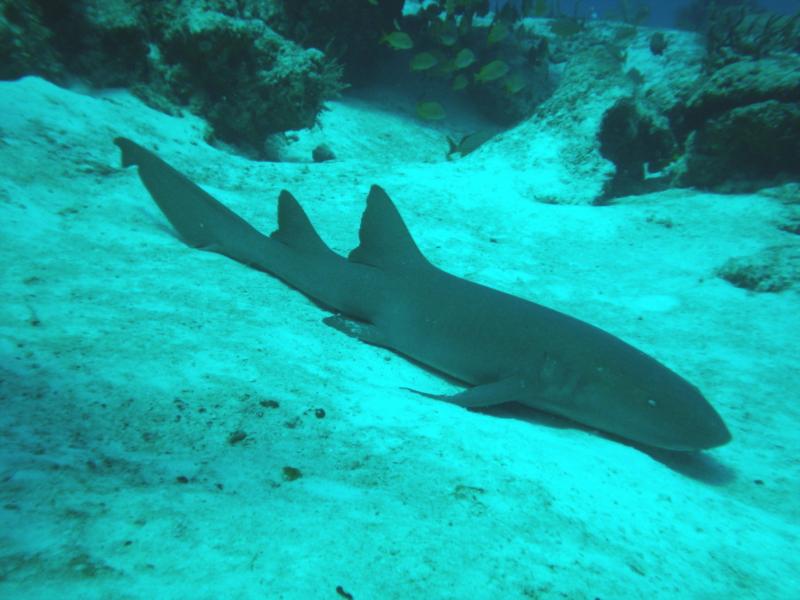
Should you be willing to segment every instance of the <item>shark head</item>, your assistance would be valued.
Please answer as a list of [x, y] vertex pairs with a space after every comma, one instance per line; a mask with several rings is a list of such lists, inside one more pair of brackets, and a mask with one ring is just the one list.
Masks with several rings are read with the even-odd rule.
[[636, 351], [638, 358], [632, 361], [629, 353], [624, 362], [615, 361], [613, 351], [592, 366], [592, 372], [583, 378], [583, 385], [579, 385], [573, 395], [574, 408], [579, 408], [582, 422], [593, 425], [605, 431], [648, 446], [680, 451], [704, 450], [723, 445], [731, 440], [731, 435], [722, 419], [698, 388], [648, 355]]
[[538, 382], [546, 387], [550, 401], [536, 403], [540, 407], [598, 429], [647, 446], [680, 451], [704, 450], [723, 445], [732, 438], [722, 419], [698, 388], [653, 358], [603, 331], [596, 347], [584, 346], [583, 360], [570, 364], [551, 358], [546, 360], [539, 371]]

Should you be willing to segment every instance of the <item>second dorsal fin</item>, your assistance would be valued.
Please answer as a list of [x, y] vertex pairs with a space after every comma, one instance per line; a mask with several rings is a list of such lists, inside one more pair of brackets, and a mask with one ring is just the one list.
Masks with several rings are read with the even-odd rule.
[[282, 190], [279, 197], [278, 210], [278, 229], [272, 233], [270, 237], [300, 252], [307, 253], [324, 253], [329, 252], [329, 248], [319, 236], [301, 206], [290, 192]]

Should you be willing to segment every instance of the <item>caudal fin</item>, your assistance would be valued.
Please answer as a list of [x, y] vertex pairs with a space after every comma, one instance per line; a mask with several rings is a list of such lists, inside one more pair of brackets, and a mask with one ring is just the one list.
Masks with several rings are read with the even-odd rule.
[[330, 250], [317, 234], [300, 205], [288, 191], [280, 193], [278, 209], [278, 228], [270, 237], [262, 234], [152, 152], [125, 138], [116, 138], [115, 142], [121, 149], [123, 166], [137, 165], [140, 178], [155, 201], [185, 242], [189, 245], [223, 254], [243, 263], [270, 273], [327, 307], [363, 321], [369, 321], [376, 312], [381, 298], [380, 280], [375, 277], [374, 271], [352, 263]]
[[430, 265], [418, 248], [394, 204], [384, 190], [376, 185], [372, 185], [367, 200], [367, 207], [363, 213], [359, 233], [360, 245], [349, 254], [348, 260], [384, 269], [416, 267]]
[[113, 141], [122, 151], [122, 166], [137, 166], [141, 180], [159, 207], [183, 240], [190, 246], [223, 254], [248, 265], [262, 265], [264, 241], [268, 239], [240, 217], [153, 153], [126, 138], [118, 137]]

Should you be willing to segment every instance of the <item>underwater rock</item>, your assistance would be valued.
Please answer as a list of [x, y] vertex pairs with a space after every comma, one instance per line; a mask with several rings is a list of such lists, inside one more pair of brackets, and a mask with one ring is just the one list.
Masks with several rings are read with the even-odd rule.
[[[65, 61], [66, 69], [72, 73], [87, 78], [94, 87], [119, 87], [129, 85], [131, 80], [144, 80], [148, 66], [148, 39], [143, 12], [140, 3], [133, 0], [82, 0], [82, 2], [64, 3], [72, 7], [68, 19], [56, 15], [49, 25], [57, 32], [58, 46]], [[49, 3], [51, 7], [61, 3]]]
[[652, 54], [658, 56], [662, 55], [668, 46], [668, 42], [666, 37], [663, 32], [656, 32], [651, 35], [649, 42], [649, 47]]
[[757, 0], [715, 0], [713, 3], [708, 0], [691, 0], [683, 6], [678, 8], [676, 18], [676, 25], [681, 28], [700, 32], [708, 28], [710, 19], [715, 11], [723, 8], [735, 6], [755, 9], [758, 3]]
[[315, 162], [324, 162], [336, 159], [336, 157], [333, 151], [325, 144], [321, 144], [312, 149], [312, 157]]
[[217, 137], [226, 142], [249, 149], [258, 155], [265, 140], [270, 134], [309, 127], [314, 123], [324, 101], [338, 91], [338, 76], [334, 67], [319, 50], [305, 50], [277, 34], [262, 21], [255, 19], [242, 19], [211, 11], [197, 11], [183, 3], [163, 32], [161, 69], [172, 93], [209, 121]]
[[[599, 204], [621, 195], [651, 192], [674, 184], [674, 166], [681, 149], [669, 118], [671, 111], [684, 106], [701, 72], [703, 50], [693, 33], [671, 32], [669, 50], [664, 57], [654, 57], [649, 48], [650, 31], [627, 26], [588, 22], [579, 33], [566, 39], [549, 38], [550, 49], [564, 55], [565, 62], [552, 68], [555, 91], [537, 107], [535, 115], [494, 141], [498, 147], [510, 146], [520, 167], [557, 173], [530, 193], [537, 201], [550, 203]], [[634, 68], [641, 73], [638, 79], [627, 75]]]
[[685, 141], [686, 153], [682, 173], [678, 179], [679, 185], [689, 185], [726, 191], [746, 191], [769, 185], [775, 181], [800, 179], [800, 111], [800, 56], [785, 55], [762, 59], [737, 62], [721, 67], [709, 77], [700, 80], [700, 84], [688, 100], [684, 109], [675, 111], [674, 125], [679, 137]]
[[772, 246], [753, 256], [730, 259], [717, 271], [717, 275], [737, 287], [757, 292], [780, 292], [796, 286], [800, 283], [800, 250], [795, 246]]
[[562, 199], [567, 203], [593, 203], [606, 196], [608, 186], [615, 173], [615, 168], [612, 162], [601, 154], [600, 134], [606, 114], [621, 100], [632, 96], [633, 85], [623, 72], [623, 62], [617, 53], [610, 51], [605, 45], [589, 44], [584, 48], [576, 48], [565, 65], [560, 84], [551, 97], [542, 104], [538, 111], [538, 117], [525, 122], [520, 129], [530, 130], [530, 139], [535, 139], [548, 130], [554, 131], [553, 136], [563, 141], [558, 160], [562, 168], [574, 174], [574, 185], [565, 186], [564, 190], [570, 190]]
[[686, 108], [685, 121], [690, 128], [696, 128], [708, 119], [731, 109], [769, 100], [776, 100], [786, 102], [800, 102], [800, 56], [791, 56], [787, 55], [759, 60], [751, 60], [738, 62], [727, 65], [714, 72], [710, 77], [703, 78], [700, 86], [688, 101]]
[[565, 63], [553, 68], [554, 78], [559, 84], [551, 98], [542, 103], [530, 124], [532, 141], [548, 130], [565, 142], [560, 151], [563, 163], [575, 174], [574, 181], [563, 182], [562, 191], [536, 193], [550, 201], [577, 203], [604, 203], [618, 196], [649, 192], [674, 185], [682, 140], [673, 132], [672, 113], [684, 109], [702, 74], [703, 48], [697, 35], [686, 32], [669, 32], [669, 50], [661, 57], [654, 56], [650, 49], [651, 30], [620, 24], [588, 22], [580, 33], [566, 39], [549, 40], [551, 49], [564, 55]]
[[606, 187], [606, 196], [612, 197], [644, 193], [662, 189], [669, 186], [670, 180], [669, 176], [646, 178], [648, 173], [659, 172], [665, 169], [674, 159], [677, 153], [677, 143], [670, 129], [666, 117], [646, 108], [641, 101], [631, 98], [623, 98], [604, 114], [599, 134], [601, 154], [613, 162], [616, 168], [616, 173]]
[[273, 2], [212, 0], [171, 0], [160, 2], [149, 0], [83, 0], [67, 3], [14, 0], [4, 2], [0, 26], [0, 74], [9, 78], [36, 73], [62, 85], [77, 77], [95, 87], [126, 86], [153, 107], [174, 114], [181, 105], [210, 121], [214, 136], [250, 154], [262, 157], [264, 140], [272, 133], [312, 126], [325, 99], [335, 96], [342, 87], [340, 69], [319, 50], [305, 49], [277, 34], [266, 22], [276, 12]]
[[689, 136], [684, 173], [681, 178], [682, 184], [708, 188], [725, 186], [727, 191], [743, 191], [756, 189], [777, 179], [800, 180], [800, 102], [782, 102], [771, 100], [730, 110], [710, 120]]
[[77, 77], [96, 87], [125, 86], [144, 77], [147, 66], [147, 36], [139, 4], [130, 0], [84, 0], [80, 2], [59, 3], [28, 0], [11, 0], [0, 4], [0, 78], [10, 79], [28, 75], [39, 75], [59, 84], [66, 84]]
[[307, 48], [316, 48], [337, 59], [344, 67], [344, 78], [351, 83], [359, 83], [369, 78], [379, 66], [384, 53], [378, 50], [381, 38], [395, 29], [393, 22], [401, 18], [404, 0], [383, 0], [373, 3], [366, 0], [278, 0], [272, 3], [276, 7], [267, 23], [284, 36]]
[[732, 6], [725, 7], [716, 2], [709, 3], [706, 23], [702, 30], [705, 35], [707, 52], [706, 61], [707, 69], [711, 72], [728, 64], [746, 60], [764, 59], [768, 57], [796, 53], [800, 48], [800, 13], [793, 15], [782, 15], [769, 11], [760, 9], [755, 1], [747, 2], [737, 1], [728, 2]]
[[0, 79], [7, 80], [16, 79], [28, 74], [37, 74], [55, 80], [60, 78], [63, 68], [57, 53], [52, 46], [52, 33], [48, 27], [43, 24], [43, 10], [38, 6], [22, 0], [5, 0], [0, 3]]
[[[701, 38], [697, 34], [674, 30], [669, 32], [667, 48], [662, 56], [654, 55], [650, 47], [653, 31], [641, 28], [632, 34], [632, 38], [627, 42], [625, 70], [638, 81], [636, 94], [640, 101], [645, 101], [648, 109], [669, 118], [671, 128], [680, 123], [689, 100], [697, 90], [699, 83], [706, 75], [703, 61], [705, 53]], [[625, 29], [618, 29], [619, 35], [625, 33]], [[636, 71], [642, 77], [635, 77]]]

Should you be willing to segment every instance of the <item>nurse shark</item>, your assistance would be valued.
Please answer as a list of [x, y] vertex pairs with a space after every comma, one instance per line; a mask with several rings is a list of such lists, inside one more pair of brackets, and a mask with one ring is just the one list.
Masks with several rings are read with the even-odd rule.
[[709, 449], [725, 444], [732, 438], [725, 424], [698, 388], [650, 356], [598, 327], [525, 299], [454, 276], [432, 265], [418, 248], [392, 200], [383, 189], [375, 185], [370, 190], [359, 230], [359, 244], [346, 258], [332, 251], [317, 233], [297, 200], [287, 190], [279, 193], [277, 230], [266, 236], [153, 153], [126, 138], [116, 138], [124, 167], [135, 165], [145, 187], [185, 243], [194, 248], [220, 253], [247, 265], [274, 275], [335, 314], [324, 321], [354, 338], [392, 350], [463, 382], [468, 388], [451, 396], [431, 396], [472, 409], [513, 402], [558, 415], [645, 446], [681, 451]]

